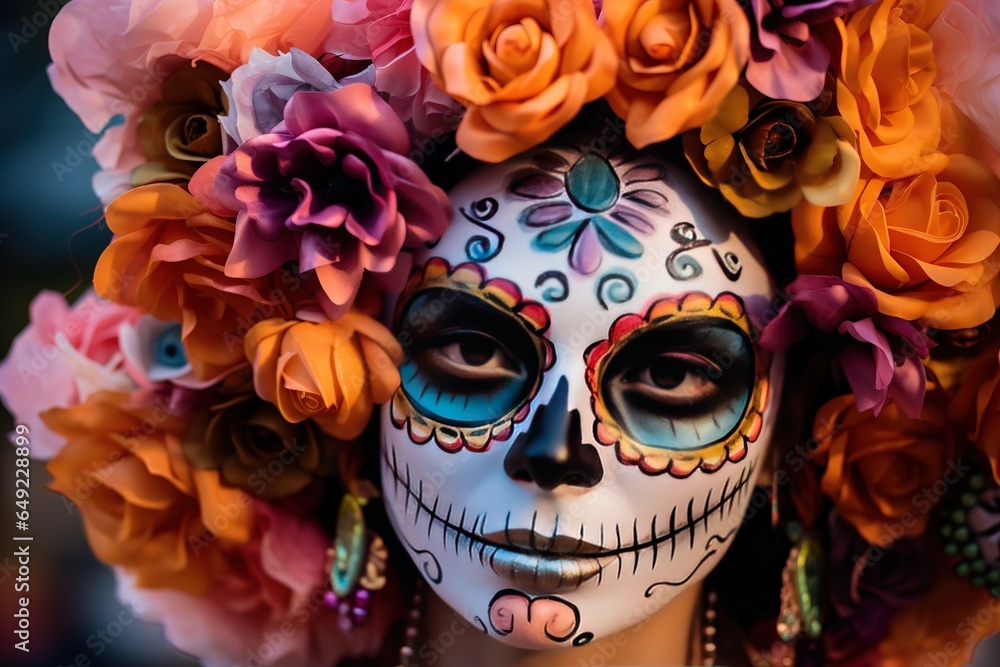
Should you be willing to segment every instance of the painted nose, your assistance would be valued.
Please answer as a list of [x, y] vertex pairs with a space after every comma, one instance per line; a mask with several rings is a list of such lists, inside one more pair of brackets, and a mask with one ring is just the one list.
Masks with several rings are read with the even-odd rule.
[[596, 448], [582, 441], [581, 418], [578, 410], [568, 410], [568, 380], [562, 375], [549, 402], [538, 407], [527, 430], [519, 434], [505, 457], [504, 468], [509, 477], [517, 481], [531, 482], [546, 490], [552, 490], [561, 485], [584, 487], [593, 487], [602, 480], [603, 468]]

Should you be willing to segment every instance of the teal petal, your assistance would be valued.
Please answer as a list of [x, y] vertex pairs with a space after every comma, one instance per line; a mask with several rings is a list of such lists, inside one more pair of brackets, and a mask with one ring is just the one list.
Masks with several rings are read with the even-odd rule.
[[595, 226], [601, 243], [607, 251], [619, 256], [629, 258], [637, 258], [643, 255], [643, 245], [628, 232], [603, 217], [595, 217], [591, 219]]
[[620, 194], [620, 181], [614, 169], [606, 159], [594, 154], [587, 154], [575, 162], [566, 176], [566, 190], [572, 201], [581, 208], [590, 212], [602, 212], [612, 207]]
[[555, 226], [540, 233], [534, 239], [532, 245], [537, 249], [548, 252], [552, 252], [557, 251], [566, 247], [572, 242], [578, 230], [582, 224], [586, 224], [586, 221], [576, 221]]

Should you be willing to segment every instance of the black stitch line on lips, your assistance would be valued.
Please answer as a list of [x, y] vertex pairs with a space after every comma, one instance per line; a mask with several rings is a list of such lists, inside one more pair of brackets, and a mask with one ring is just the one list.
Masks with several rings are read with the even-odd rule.
[[616, 534], [617, 544], [615, 552], [617, 559], [618, 569], [617, 578], [619, 581], [622, 573], [622, 565], [621, 548], [622, 544], [621, 540], [620, 527], [616, 522], [615, 530]]
[[[622, 546], [620, 540], [620, 529], [616, 524], [616, 532], [619, 536], [618, 547], [613, 550], [592, 555], [592, 557], [603, 558], [617, 555], [620, 566], [622, 554], [654, 547], [670, 539], [672, 546], [671, 561], [675, 554], [677, 536], [687, 530], [692, 531], [691, 544], [693, 549], [694, 530], [698, 523], [705, 520], [704, 516], [693, 517], [693, 498], [688, 503], [692, 515], [690, 521], [680, 526], [676, 526], [676, 506], [672, 509], [670, 527], [667, 533], [655, 536], [641, 543]], [[458, 533], [457, 540], [462, 537], [480, 542], [493, 549], [490, 556], [492, 561], [497, 549], [502, 548], [512, 551], [536, 556], [538, 552], [526, 552], [509, 543], [505, 546], [486, 542], [483, 538], [483, 533], [473, 533], [464, 527], [464, 517], [459, 526], [450, 523], [453, 505], [449, 503], [449, 509], [444, 519], [432, 511], [427, 505], [423, 503], [423, 509], [436, 521], [444, 525], [443, 544], [447, 549], [447, 535], [449, 530]], [[728, 502], [730, 515], [731, 508], [737, 499], [742, 498], [752, 476], [755, 464], [752, 462], [748, 467], [743, 469], [736, 485], [711, 506], [708, 511], [710, 515], [721, 511]], [[413, 497], [415, 501], [418, 493], [407, 485], [397, 466], [394, 466], [388, 455], [383, 455], [384, 460], [389, 465], [395, 479], [404, 486], [408, 497]], [[604, 536], [602, 523], [600, 548], [604, 549]], [[576, 558], [590, 557], [590, 554], [576, 554]], [[509, 531], [509, 512], [505, 528]], [[463, 509], [463, 518], [467, 510]], [[480, 531], [484, 528], [481, 524]]]
[[[652, 555], [652, 559], [651, 570], [655, 568], [656, 563], [658, 554], [658, 544], [654, 540], [652, 547], [653, 552]], [[657, 517], [655, 514], [652, 518], [650, 535], [656, 535], [656, 523]]]
[[428, 513], [429, 515], [428, 523], [427, 538], [430, 539], [431, 534], [434, 523], [434, 517], [436, 513], [440, 498], [439, 494], [435, 499], [434, 506], [431, 512]]
[[[632, 574], [635, 575], [637, 571], [640, 558], [641, 550], [636, 550], [633, 552], [634, 558], [634, 562], [633, 567]], [[634, 518], [633, 523], [633, 544], [638, 544], [640, 543], [637, 531], [637, 518]]]

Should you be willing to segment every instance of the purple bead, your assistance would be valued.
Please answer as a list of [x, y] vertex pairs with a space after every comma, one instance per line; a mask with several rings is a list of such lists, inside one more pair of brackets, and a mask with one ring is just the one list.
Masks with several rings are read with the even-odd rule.
[[370, 596], [370, 592], [368, 590], [361, 588], [356, 593], [356, 597], [360, 600], [368, 600]]
[[326, 605], [332, 608], [336, 608], [339, 603], [339, 599], [336, 594], [331, 591], [326, 591], [324, 597], [324, 601]]

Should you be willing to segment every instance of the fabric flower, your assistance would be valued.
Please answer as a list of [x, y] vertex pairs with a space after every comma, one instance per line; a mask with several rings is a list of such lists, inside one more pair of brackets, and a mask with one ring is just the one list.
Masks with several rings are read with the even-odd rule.
[[160, 101], [164, 81], [193, 62], [204, 61], [228, 73], [246, 61], [255, 46], [271, 52], [288, 51], [293, 45], [317, 56], [326, 50], [324, 43], [332, 24], [328, 4], [311, 0], [295, 0], [215, 2], [211, 0], [72, 0], [54, 17], [49, 35], [49, 48], [53, 62], [48, 71], [53, 87], [93, 134], [101, 132], [115, 116], [123, 116], [124, 124], [107, 129], [92, 151], [102, 170], [94, 178], [95, 191], [106, 205], [132, 186], [132, 172], [146, 161], [138, 139], [138, 124], [148, 108]]
[[[828, 628], [836, 639], [826, 638], [827, 656], [834, 664], [844, 664], [860, 652], [874, 649], [887, 633], [894, 613], [915, 601], [929, 588], [931, 569], [927, 553], [930, 546], [925, 539], [899, 539], [888, 548], [876, 547], [877, 552], [835, 511], [829, 517], [829, 574], [827, 589], [834, 616]], [[849, 633], [849, 641], [843, 641], [845, 632]]]
[[823, 91], [831, 57], [828, 48], [813, 32], [813, 26], [824, 23], [872, 4], [873, 0], [751, 0], [750, 6], [757, 29], [751, 31], [751, 57], [747, 67], [746, 78], [758, 91], [771, 98], [801, 102], [807, 102], [820, 96]]
[[336, 44], [339, 57], [373, 62], [375, 73], [374, 88], [387, 97], [387, 101], [402, 121], [413, 127], [418, 137], [441, 136], [454, 130], [461, 119], [464, 109], [455, 99], [440, 90], [434, 85], [429, 71], [422, 66], [415, 50], [410, 24], [413, 0], [333, 0], [332, 7], [334, 27], [329, 41]]
[[873, 176], [859, 181], [851, 202], [840, 207], [823, 209], [806, 203], [794, 209], [792, 219], [796, 242], [796, 262], [799, 273], [839, 275], [847, 282], [875, 290], [881, 313], [909, 320], [921, 320], [931, 327], [950, 330], [977, 326], [992, 317], [1000, 301], [1000, 282], [996, 279], [1000, 266], [1000, 180], [988, 166], [968, 156], [952, 155], [945, 170], [936, 175], [922, 174], [912, 178], [891, 181]]
[[314, 480], [336, 470], [337, 455], [350, 449], [348, 443], [337, 442], [319, 430], [311, 420], [291, 423], [283, 418], [275, 406], [260, 399], [255, 393], [248, 373], [244, 382], [231, 375], [207, 402], [203, 397], [200, 405], [193, 410], [182, 438], [182, 448], [189, 461], [198, 469], [218, 470], [223, 481], [230, 486], [243, 489], [259, 497], [270, 499], [286, 497], [302, 490]]
[[30, 304], [30, 323], [14, 340], [6, 357], [0, 365], [0, 398], [17, 423], [26, 425], [31, 435], [30, 456], [39, 459], [50, 459], [63, 444], [63, 439], [54, 434], [40, 417], [40, 413], [54, 407], [68, 408], [85, 400], [91, 393], [101, 390], [132, 391], [140, 375], [130, 375], [124, 367], [119, 342], [119, 327], [137, 319], [141, 311], [97, 298], [90, 290], [70, 307], [62, 295], [48, 290], [39, 293]]
[[[140, 588], [129, 574], [116, 569], [119, 598], [148, 622], [162, 624], [167, 641], [179, 649], [198, 658], [204, 667], [227, 667], [245, 663], [269, 667], [298, 667], [304, 665], [336, 665], [349, 656], [376, 656], [392, 616], [385, 607], [393, 603], [392, 595], [373, 595], [373, 611], [364, 632], [346, 632], [339, 627], [337, 612], [323, 603], [324, 569], [327, 541], [317, 524], [291, 513], [278, 511], [259, 501], [252, 504], [255, 521], [253, 536], [246, 544], [225, 552], [225, 567], [215, 576], [210, 594], [197, 596], [174, 590]], [[278, 637], [280, 641], [268, 642], [268, 637]]]
[[932, 0], [916, 3], [899, 0], [880, 0], [874, 4], [855, 13], [846, 22], [839, 18], [835, 20], [842, 44], [841, 57], [834, 65], [837, 82], [836, 100], [840, 114], [858, 135], [860, 155], [866, 167], [883, 178], [897, 178], [923, 173], [938, 173], [947, 163], [947, 158], [938, 149], [941, 136], [941, 121], [939, 104], [932, 88], [937, 70], [931, 39], [926, 32], [942, 9], [946, 0]]
[[189, 389], [201, 389], [212, 385], [221, 378], [200, 379], [194, 374], [182, 342], [182, 324], [176, 321], [164, 322], [145, 314], [133, 321], [122, 324], [119, 330], [119, 340], [124, 366], [144, 389], [154, 389], [165, 383]]
[[[927, 32], [933, 40], [934, 55], [938, 63], [938, 77], [935, 84], [946, 100], [954, 104], [975, 123], [975, 130], [982, 133], [994, 152], [1000, 152], [1000, 43], [993, 36], [1000, 34], [1000, 6], [989, 0], [954, 0], [947, 4], [941, 14]], [[944, 131], [942, 142], [951, 141], [953, 137]], [[964, 133], [957, 139], [964, 139]]]
[[914, 419], [919, 418], [926, 388], [925, 368], [921, 360], [928, 358], [930, 339], [906, 320], [879, 314], [876, 295], [872, 290], [850, 284], [831, 276], [801, 275], [785, 289], [789, 299], [781, 308], [778, 314], [764, 329], [759, 340], [761, 346], [771, 350], [780, 350], [805, 337], [813, 330], [824, 335], [818, 339], [833, 352], [851, 387], [859, 413], [871, 409], [877, 416], [889, 399], [893, 400], [905, 414]]
[[143, 115], [137, 129], [141, 149], [148, 161], [138, 167], [132, 174], [132, 182], [137, 185], [159, 181], [186, 180], [203, 164], [223, 152], [222, 132], [218, 118], [219, 114], [225, 112], [226, 104], [221, 92], [221, 81], [227, 77], [224, 72], [206, 63], [199, 63], [194, 67], [186, 67], [173, 74], [164, 84], [160, 101], [150, 107]]
[[962, 432], [985, 454], [990, 462], [995, 478], [1000, 481], [1000, 362], [996, 348], [992, 347], [967, 366], [961, 376], [961, 380], [957, 383], [949, 407], [949, 415], [954, 423], [961, 428]]
[[625, 133], [628, 139], [637, 148], [668, 139], [686, 130], [697, 128], [711, 119], [740, 78], [750, 53], [750, 28], [744, 12], [736, 0], [621, 0], [603, 5], [605, 28], [617, 52], [619, 62], [617, 83], [606, 97], [616, 114], [626, 121]]
[[160, 320], [181, 322], [186, 355], [197, 377], [204, 380], [214, 378], [245, 361], [242, 351], [242, 335], [262, 316], [286, 313], [287, 306], [281, 293], [269, 280], [230, 278], [224, 272], [224, 265], [231, 252], [235, 231], [234, 224], [211, 213], [206, 206], [175, 184], [155, 184], [134, 189], [114, 201], [106, 213], [107, 225], [117, 235], [101, 256], [95, 270], [94, 282], [97, 294], [118, 302], [141, 308]]
[[414, 0], [410, 17], [417, 56], [432, 75], [436, 86], [468, 107], [456, 134], [457, 145], [472, 157], [489, 162], [499, 162], [547, 140], [575, 117], [584, 104], [605, 95], [614, 84], [616, 61], [611, 43], [598, 26], [592, 0]]
[[909, 419], [896, 403], [888, 402], [878, 415], [857, 411], [853, 395], [840, 396], [829, 401], [817, 412], [813, 434], [818, 443], [813, 455], [814, 462], [825, 467], [821, 480], [821, 489], [833, 501], [835, 508], [868, 542], [882, 547], [901, 537], [917, 537], [925, 532], [929, 517], [915, 506], [913, 499], [921, 489], [940, 479], [957, 453], [957, 448], [938, 393], [932, 395], [936, 400], [925, 403], [920, 419]]
[[[136, 576], [137, 586], [154, 588], [167, 587], [194, 593], [207, 593], [222, 547], [247, 542], [253, 522], [248, 499], [238, 491], [221, 487], [217, 472], [192, 470], [181, 453], [179, 436], [184, 420], [159, 405], [134, 405], [129, 394], [117, 392], [97, 392], [80, 405], [50, 410], [42, 416], [49, 427], [68, 441], [50, 462], [47, 468], [53, 479], [50, 487], [78, 506], [92, 551], [103, 562], [124, 567]], [[194, 551], [191, 538], [207, 531], [211, 539], [201, 554]]]
[[228, 115], [219, 118], [227, 134], [239, 145], [250, 139], [269, 132], [283, 120], [284, 107], [293, 94], [300, 91], [329, 91], [354, 82], [371, 83], [373, 71], [369, 68], [338, 82], [330, 72], [317, 60], [308, 54], [296, 48], [276, 56], [258, 48], [251, 52], [248, 63], [235, 69], [229, 79], [221, 85], [228, 100]]
[[367, 424], [375, 404], [388, 402], [399, 384], [398, 366], [402, 361], [402, 349], [391, 333], [377, 321], [365, 315], [349, 312], [337, 320], [317, 323], [270, 319], [255, 325], [248, 334], [245, 343], [246, 356], [253, 366], [254, 387], [261, 398], [275, 405], [286, 420], [296, 424], [310, 418], [326, 432], [342, 440], [359, 436]]
[[332, 25], [329, 2], [313, 0], [228, 0], [224, 2], [214, 2], [212, 15], [198, 44], [180, 51], [184, 57], [197, 61], [204, 60], [228, 72], [232, 72], [238, 66], [247, 63], [253, 50], [259, 48], [270, 53], [289, 52], [293, 47], [318, 57], [328, 51], [336, 51], [336, 44], [328, 41]]
[[94, 189], [105, 205], [131, 187], [131, 172], [145, 161], [138, 139], [138, 125], [145, 109], [159, 101], [161, 86], [171, 76], [189, 64], [180, 53], [200, 41], [212, 16], [214, 0], [70, 0], [54, 17], [49, 34], [49, 51], [53, 62], [47, 70], [52, 86], [92, 133], [100, 133], [115, 116], [124, 116], [123, 124], [108, 128], [94, 147], [93, 154], [102, 170], [94, 177]]
[[794, 102], [767, 100], [739, 85], [726, 97], [717, 115], [696, 133], [692, 131], [683, 135], [687, 160], [706, 184], [715, 187], [745, 216], [757, 218], [789, 210], [803, 199], [820, 206], [836, 206], [850, 200], [860, 174], [861, 163], [852, 129], [839, 116], [823, 116], [809, 106]]
[[409, 141], [405, 127], [371, 88], [360, 83], [327, 92], [298, 92], [284, 109], [284, 124], [271, 133], [248, 140], [223, 162], [216, 181], [214, 194], [221, 204], [237, 212], [235, 243], [226, 264], [227, 277], [253, 279], [269, 275], [287, 262], [297, 262], [298, 272], [314, 272], [320, 288], [315, 296], [328, 317], [336, 318], [351, 306], [365, 271], [386, 276], [387, 288], [400, 287], [410, 269], [411, 256], [399, 252], [433, 240], [443, 232], [452, 216], [447, 197], [408, 157]]

